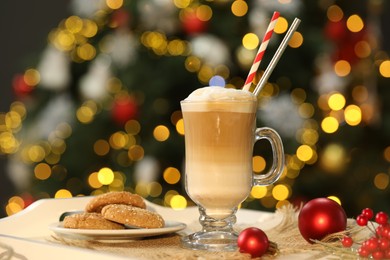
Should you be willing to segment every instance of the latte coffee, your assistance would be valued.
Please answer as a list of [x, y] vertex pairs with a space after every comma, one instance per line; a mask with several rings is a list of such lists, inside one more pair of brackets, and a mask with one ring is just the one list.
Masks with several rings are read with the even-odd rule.
[[186, 191], [193, 201], [205, 209], [208, 215], [217, 219], [221, 219], [230, 215], [240, 203], [246, 199], [250, 192], [252, 185], [252, 159], [257, 102], [256, 98], [251, 92], [215, 87], [206, 87], [197, 90], [181, 103], [185, 129], [186, 177]]
[[[282, 141], [277, 132], [271, 128], [265, 127], [256, 128], [257, 97], [249, 91], [224, 88], [220, 87], [205, 87], [196, 90], [180, 103], [184, 122], [185, 146], [185, 186], [187, 194], [198, 205], [199, 213], [199, 222], [202, 226], [201, 230], [188, 235], [181, 238], [183, 246], [194, 249], [217, 251], [225, 250], [232, 251], [237, 250], [237, 241], [239, 234], [233, 227], [237, 220], [236, 213], [239, 206], [249, 195], [253, 185], [260, 185], [264, 186], [273, 184], [279, 179], [284, 167], [284, 151]], [[273, 162], [266, 173], [257, 175], [253, 174], [252, 167], [253, 150], [255, 142], [263, 139], [270, 143], [273, 156]]]

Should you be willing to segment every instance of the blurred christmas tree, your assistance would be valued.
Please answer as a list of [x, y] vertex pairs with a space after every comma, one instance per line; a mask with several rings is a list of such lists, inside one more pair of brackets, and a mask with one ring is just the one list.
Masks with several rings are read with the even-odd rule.
[[[317, 197], [332, 196], [340, 199], [348, 214], [354, 214], [365, 207], [390, 211], [389, 201], [390, 124], [389, 90], [386, 85], [390, 76], [390, 60], [381, 43], [381, 10], [385, 10], [387, 3], [380, 1], [363, 1], [357, 6], [347, 1], [280, 1], [258, 0], [254, 1], [148, 0], [131, 1], [113, 0], [72, 1], [72, 15], [63, 20], [48, 34], [49, 43], [40, 58], [15, 79], [13, 87], [19, 99], [12, 104], [9, 112], [0, 114], [0, 152], [9, 156], [9, 175], [18, 186], [20, 192], [5, 205], [8, 214], [13, 214], [37, 199], [48, 197], [64, 197], [95, 194], [112, 190], [131, 190], [156, 203], [177, 208], [185, 207], [191, 204], [183, 187], [184, 134], [179, 104], [191, 91], [221, 77], [226, 81], [226, 87], [241, 88], [273, 11], [281, 12], [274, 34], [260, 68], [265, 68], [292, 20], [296, 16], [302, 18], [302, 23], [290, 42], [289, 46], [259, 98], [259, 124], [273, 127], [280, 133], [285, 143], [286, 169], [280, 181], [272, 186], [254, 188], [244, 207], [272, 210], [288, 201], [295, 202]], [[255, 147], [254, 170], [260, 173], [267, 167], [269, 147]]]

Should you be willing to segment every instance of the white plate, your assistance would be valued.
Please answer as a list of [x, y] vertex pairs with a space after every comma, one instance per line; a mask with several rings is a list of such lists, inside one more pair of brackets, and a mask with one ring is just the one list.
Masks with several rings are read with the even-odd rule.
[[64, 228], [61, 222], [54, 223], [49, 225], [49, 229], [58, 235], [63, 237], [72, 238], [82, 239], [97, 240], [124, 240], [135, 239], [145, 237], [154, 236], [176, 232], [182, 230], [186, 228], [186, 224], [180, 222], [172, 221], [165, 221], [165, 227], [161, 228], [147, 229], [133, 229], [111, 230], [98, 230], [80, 229], [76, 229]]

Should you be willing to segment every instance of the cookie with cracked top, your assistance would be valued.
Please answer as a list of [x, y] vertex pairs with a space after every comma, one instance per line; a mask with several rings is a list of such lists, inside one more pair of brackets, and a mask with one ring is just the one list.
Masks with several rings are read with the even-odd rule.
[[87, 204], [85, 208], [86, 213], [87, 212], [96, 212], [100, 213], [103, 207], [110, 204], [120, 204], [129, 205], [140, 208], [145, 209], [146, 205], [143, 198], [137, 194], [134, 194], [130, 192], [125, 191], [121, 191], [119, 192], [110, 192], [102, 194], [92, 198]]
[[63, 221], [63, 227], [67, 228], [76, 229], [84, 229], [107, 230], [114, 230], [125, 229], [124, 225], [105, 219], [100, 213], [76, 213], [78, 214], [73, 214], [65, 217]]
[[102, 216], [106, 219], [112, 221], [122, 224], [142, 228], [162, 228], [165, 224], [164, 220], [160, 214], [144, 209], [127, 205], [119, 204], [111, 204], [104, 207], [101, 212]]

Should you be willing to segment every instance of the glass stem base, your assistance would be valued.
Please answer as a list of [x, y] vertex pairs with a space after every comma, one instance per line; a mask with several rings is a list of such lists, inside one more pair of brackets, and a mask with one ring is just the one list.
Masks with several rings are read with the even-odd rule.
[[183, 237], [181, 241], [183, 246], [190, 249], [200, 250], [215, 251], [233, 251], [237, 250], [237, 242], [238, 234], [234, 232], [233, 233], [221, 231], [200, 231], [187, 236]]
[[205, 208], [199, 207], [200, 214], [199, 221], [202, 226], [202, 230], [198, 232], [189, 235], [182, 238], [182, 245], [187, 248], [198, 250], [219, 251], [234, 251], [238, 249], [237, 244], [238, 232], [233, 230], [233, 226], [236, 222], [236, 218], [235, 214], [237, 209], [233, 209], [228, 215], [222, 218], [214, 218], [207, 215]]

